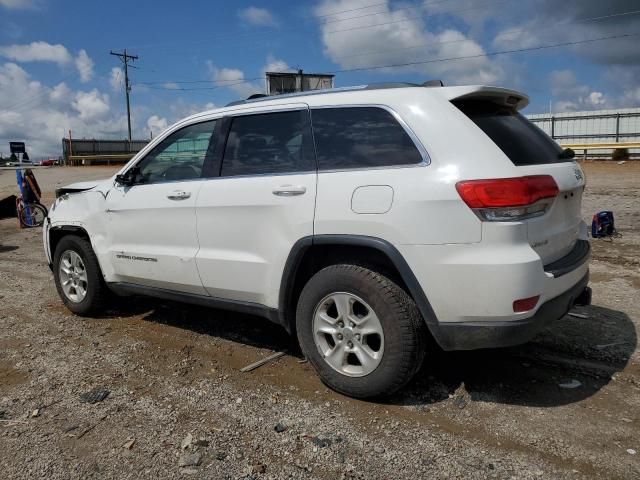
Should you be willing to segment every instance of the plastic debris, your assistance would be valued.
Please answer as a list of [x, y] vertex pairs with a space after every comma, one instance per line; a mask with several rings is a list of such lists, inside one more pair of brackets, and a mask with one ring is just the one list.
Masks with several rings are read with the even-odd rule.
[[579, 387], [583, 384], [581, 382], [575, 379], [571, 379], [567, 381], [559, 384], [560, 389], [561, 388], [568, 389], [574, 389]]
[[96, 388], [88, 392], [81, 394], [80, 397], [81, 402], [85, 403], [94, 404], [102, 401], [106, 399], [109, 395], [111, 391], [104, 389], [100, 388]]

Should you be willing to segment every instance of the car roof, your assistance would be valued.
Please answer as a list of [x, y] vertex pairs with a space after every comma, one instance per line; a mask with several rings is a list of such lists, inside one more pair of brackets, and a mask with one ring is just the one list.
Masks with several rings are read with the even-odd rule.
[[399, 102], [417, 93], [436, 95], [449, 101], [453, 100], [476, 97], [505, 99], [505, 102], [519, 110], [528, 104], [529, 100], [525, 94], [507, 88], [479, 85], [457, 86], [443, 87], [440, 81], [422, 84], [406, 83], [398, 82], [352, 86], [268, 96], [266, 95], [232, 102], [223, 107], [197, 113], [178, 122], [181, 125], [196, 120], [201, 120], [207, 117], [222, 115], [254, 107], [261, 107], [308, 104], [311, 108], [326, 105], [352, 105], [377, 103], [371, 100], [381, 99], [380, 103], [386, 104], [390, 98], [397, 97]]

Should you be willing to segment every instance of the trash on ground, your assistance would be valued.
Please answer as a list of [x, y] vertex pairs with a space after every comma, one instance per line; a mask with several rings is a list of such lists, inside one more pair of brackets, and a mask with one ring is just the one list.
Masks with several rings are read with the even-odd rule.
[[134, 444], [135, 444], [135, 438], [130, 438], [128, 441], [123, 444], [123, 448], [130, 450], [132, 449]]
[[574, 389], [579, 387], [583, 384], [581, 382], [575, 379], [571, 379], [567, 381], [559, 384], [560, 389], [561, 388], [568, 389]]
[[189, 448], [192, 444], [193, 438], [191, 433], [188, 433], [182, 441], [181, 444], [181, 449], [185, 450], [185, 449]]
[[239, 370], [242, 372], [248, 372], [253, 370], [269, 362], [277, 359], [285, 355], [285, 352], [278, 352], [265, 358], [253, 363], [246, 366]]
[[106, 399], [109, 395], [111, 391], [104, 389], [100, 388], [96, 388], [88, 392], [81, 394], [80, 397], [81, 402], [85, 403], [94, 404], [102, 401]]
[[632, 454], [630, 455], [635, 455], [637, 453], [636, 450], [632, 449], [627, 449], [627, 453]]
[[34, 418], [39, 416], [40, 410], [38, 409], [36, 409], [32, 411], [30, 415], [31, 418]]
[[200, 465], [202, 457], [200, 453], [185, 453], [180, 457], [179, 462], [179, 466], [181, 467], [196, 466]]

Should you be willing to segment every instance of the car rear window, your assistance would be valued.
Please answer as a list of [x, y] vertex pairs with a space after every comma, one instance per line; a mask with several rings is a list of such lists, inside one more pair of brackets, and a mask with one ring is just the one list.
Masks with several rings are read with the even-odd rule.
[[423, 159], [411, 138], [390, 112], [378, 107], [341, 107], [312, 109], [312, 121], [319, 170], [324, 170], [399, 166], [420, 163]]
[[469, 100], [452, 102], [469, 118], [501, 149], [514, 165], [519, 166], [555, 163], [573, 160], [569, 158], [561, 158], [562, 149], [558, 144], [539, 128], [514, 109], [488, 101]]

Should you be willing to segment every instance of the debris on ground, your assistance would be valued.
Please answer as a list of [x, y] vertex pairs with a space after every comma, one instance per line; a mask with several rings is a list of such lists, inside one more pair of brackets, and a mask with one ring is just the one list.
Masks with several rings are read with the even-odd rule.
[[181, 449], [185, 450], [191, 446], [192, 444], [193, 438], [191, 433], [188, 433], [182, 441], [181, 444]]
[[202, 454], [195, 452], [197, 453], [185, 453], [180, 456], [179, 462], [179, 466], [182, 467], [196, 466], [200, 465], [202, 458]]
[[130, 438], [123, 444], [123, 448], [130, 450], [132, 449], [136, 441], [135, 438]]
[[38, 417], [40, 413], [40, 411], [39, 409], [35, 409], [31, 412], [30, 417], [33, 418]]
[[636, 450], [632, 449], [627, 449], [627, 451], [626, 449], [627, 453], [632, 454], [630, 455], [635, 455], [637, 453]]
[[110, 392], [109, 390], [101, 388], [96, 388], [80, 395], [80, 401], [84, 403], [94, 404], [100, 402], [104, 400], [109, 396]]
[[575, 379], [571, 379], [566, 381], [559, 384], [559, 387], [565, 389], [574, 389], [579, 387], [583, 384], [581, 382]]
[[193, 445], [197, 447], [208, 447], [210, 444], [211, 443], [207, 440], [203, 438], [200, 438], [194, 442]]
[[239, 370], [244, 373], [251, 371], [265, 364], [284, 356], [287, 352], [278, 352], [253, 363], [246, 366]]

